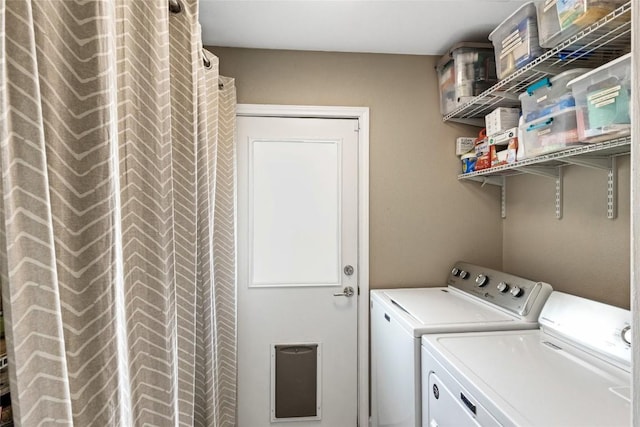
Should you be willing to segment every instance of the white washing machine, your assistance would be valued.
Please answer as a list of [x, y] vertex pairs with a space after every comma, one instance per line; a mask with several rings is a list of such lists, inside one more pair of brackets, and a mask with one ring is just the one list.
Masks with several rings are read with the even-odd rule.
[[422, 421], [424, 427], [505, 426], [610, 427], [631, 425], [631, 355], [630, 311], [558, 292], [552, 292], [541, 314], [539, 330], [428, 335], [422, 338], [423, 384], [423, 404], [430, 416]]
[[463, 262], [457, 262], [449, 275], [446, 286], [426, 288], [379, 290], [371, 291], [371, 360], [372, 394], [371, 406], [373, 427], [420, 427], [422, 416], [420, 339], [422, 335], [434, 333], [533, 329], [538, 327], [537, 318], [544, 303], [551, 292], [550, 285]]

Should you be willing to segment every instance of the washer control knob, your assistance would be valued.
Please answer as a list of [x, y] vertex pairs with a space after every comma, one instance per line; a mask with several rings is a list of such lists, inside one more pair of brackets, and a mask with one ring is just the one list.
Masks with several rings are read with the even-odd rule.
[[523, 294], [523, 290], [519, 287], [517, 286], [513, 286], [510, 291], [511, 295], [514, 297], [519, 297]]
[[506, 293], [509, 289], [509, 285], [505, 282], [501, 282], [497, 285], [497, 289], [502, 293]]
[[483, 274], [479, 274], [476, 278], [475, 282], [478, 287], [484, 287], [488, 282], [488, 278], [487, 276]]
[[459, 276], [461, 272], [458, 268], [454, 267], [451, 272], [452, 275], [455, 276]]
[[621, 337], [624, 342], [628, 345], [631, 346], [631, 340], [632, 342], [631, 333], [631, 328], [628, 324], [626, 327], [622, 329], [621, 333]]
[[459, 276], [463, 279], [467, 279], [469, 277], [469, 273], [463, 270], [461, 270]]

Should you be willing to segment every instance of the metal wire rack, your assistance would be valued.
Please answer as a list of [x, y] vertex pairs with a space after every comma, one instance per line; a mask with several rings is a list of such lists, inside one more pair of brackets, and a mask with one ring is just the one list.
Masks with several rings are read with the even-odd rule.
[[588, 144], [584, 144], [565, 150], [518, 161], [514, 163], [498, 166], [465, 174], [458, 175], [458, 179], [465, 179], [485, 177], [506, 176], [528, 173], [527, 167], [532, 166], [551, 168], [555, 168], [564, 165], [571, 164], [575, 164], [577, 159], [581, 157], [588, 159], [596, 159], [629, 154], [631, 149], [631, 137], [623, 137], [616, 139], [598, 143]]
[[631, 0], [593, 24], [554, 48], [549, 50], [532, 62], [502, 80], [469, 102], [462, 105], [450, 113], [444, 116], [443, 121], [473, 122], [474, 119], [480, 119], [497, 107], [519, 105], [518, 94], [522, 93], [529, 85], [546, 76], [558, 74], [570, 68], [595, 68], [631, 51]]

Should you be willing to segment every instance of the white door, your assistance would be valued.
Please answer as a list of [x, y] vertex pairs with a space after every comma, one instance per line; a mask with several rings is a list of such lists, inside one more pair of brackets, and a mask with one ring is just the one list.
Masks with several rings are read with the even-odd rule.
[[358, 412], [358, 311], [358, 121], [354, 119], [334, 119], [259, 117], [238, 117], [238, 427], [285, 426], [356, 427]]

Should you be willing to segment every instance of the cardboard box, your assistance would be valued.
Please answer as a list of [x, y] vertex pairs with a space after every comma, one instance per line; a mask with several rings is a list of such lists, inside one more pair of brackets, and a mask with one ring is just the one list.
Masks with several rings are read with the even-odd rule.
[[472, 137], [458, 137], [456, 140], [456, 155], [460, 156], [469, 152], [474, 149], [475, 143], [476, 138]]
[[490, 151], [491, 167], [493, 167], [507, 164], [507, 146], [490, 145]]
[[518, 132], [518, 127], [514, 127], [503, 131], [490, 137], [489, 136], [489, 141], [490, 145], [508, 145], [509, 141], [514, 138], [517, 138]]
[[491, 167], [491, 151], [488, 138], [484, 137], [486, 138], [476, 140], [475, 150], [476, 156], [476, 161], [475, 170], [479, 170], [486, 169]]
[[520, 108], [510, 108], [500, 107], [485, 116], [486, 134], [490, 137], [512, 128], [517, 128], [520, 114]]
[[506, 160], [508, 164], [515, 163], [517, 160], [517, 153], [519, 146], [518, 136], [514, 138], [510, 139], [508, 144], [507, 147], [507, 155]]

